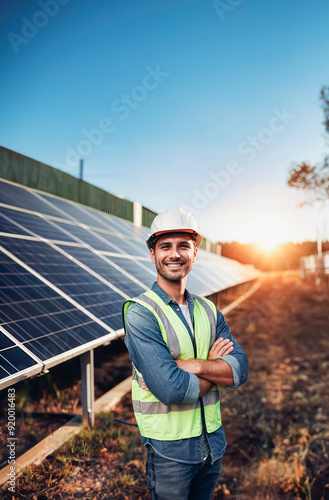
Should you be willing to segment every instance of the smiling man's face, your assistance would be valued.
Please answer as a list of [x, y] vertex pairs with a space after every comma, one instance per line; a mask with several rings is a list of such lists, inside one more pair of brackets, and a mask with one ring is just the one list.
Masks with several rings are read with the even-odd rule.
[[186, 277], [190, 271], [197, 255], [197, 249], [191, 235], [187, 233], [169, 233], [163, 235], [156, 241], [155, 248], [150, 250], [150, 254], [152, 262], [155, 263], [158, 274], [163, 278], [169, 281], [179, 281]]

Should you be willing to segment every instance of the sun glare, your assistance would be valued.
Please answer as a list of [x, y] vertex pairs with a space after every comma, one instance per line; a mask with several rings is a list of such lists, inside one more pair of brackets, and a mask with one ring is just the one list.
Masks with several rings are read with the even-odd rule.
[[289, 240], [289, 233], [288, 228], [284, 222], [272, 216], [265, 215], [252, 220], [246, 224], [245, 230], [245, 234], [250, 242], [256, 243], [265, 251], [272, 251], [281, 243], [283, 243]]

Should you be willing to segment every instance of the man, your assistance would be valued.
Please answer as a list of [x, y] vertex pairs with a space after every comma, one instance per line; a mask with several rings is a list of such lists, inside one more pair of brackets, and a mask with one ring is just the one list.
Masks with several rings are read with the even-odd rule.
[[125, 340], [133, 366], [132, 400], [135, 414], [143, 442], [148, 452], [146, 467], [147, 481], [153, 500], [203, 500], [210, 499], [217, 480], [221, 474], [222, 458], [226, 445], [225, 437], [221, 422], [218, 386], [235, 388], [244, 383], [248, 375], [248, 360], [242, 349], [232, 336], [223, 316], [209, 300], [189, 293], [185, 288], [187, 276], [191, 270], [202, 238], [197, 224], [193, 216], [182, 209], [175, 207], [160, 214], [154, 219], [147, 242], [151, 259], [157, 269], [157, 281], [149, 291], [124, 304]]

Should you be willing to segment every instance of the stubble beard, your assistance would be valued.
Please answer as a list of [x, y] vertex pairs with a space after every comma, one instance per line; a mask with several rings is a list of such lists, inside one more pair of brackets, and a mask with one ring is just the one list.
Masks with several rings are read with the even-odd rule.
[[160, 265], [156, 260], [156, 266], [157, 272], [161, 277], [167, 281], [174, 283], [180, 283], [187, 275], [189, 271], [186, 271], [186, 262], [183, 263], [184, 269], [183, 267], [182, 271], [179, 276], [175, 277], [174, 274], [169, 273], [167, 273], [166, 264]]

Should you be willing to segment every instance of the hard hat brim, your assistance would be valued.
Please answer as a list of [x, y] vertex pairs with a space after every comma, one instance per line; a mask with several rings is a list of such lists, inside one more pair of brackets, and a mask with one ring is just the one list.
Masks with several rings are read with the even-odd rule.
[[153, 234], [148, 238], [147, 243], [149, 248], [152, 248], [157, 239], [164, 234], [186, 233], [193, 235], [196, 237], [195, 242], [197, 247], [199, 247], [201, 243], [202, 239], [202, 236], [197, 232], [193, 230], [189, 229], [184, 229], [181, 228], [177, 229], [172, 229], [160, 231], [158, 231]]

